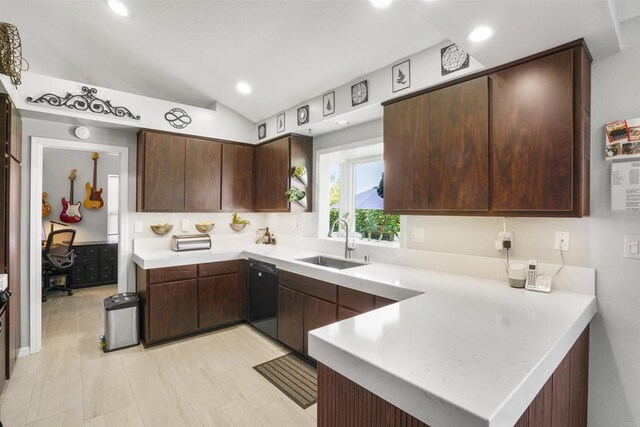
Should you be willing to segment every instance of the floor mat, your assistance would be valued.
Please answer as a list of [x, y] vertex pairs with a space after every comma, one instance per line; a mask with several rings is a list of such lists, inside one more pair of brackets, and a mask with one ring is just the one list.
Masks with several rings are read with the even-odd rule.
[[302, 408], [305, 409], [315, 403], [317, 398], [317, 376], [316, 369], [307, 362], [292, 353], [269, 361], [254, 367], [254, 369], [291, 399]]

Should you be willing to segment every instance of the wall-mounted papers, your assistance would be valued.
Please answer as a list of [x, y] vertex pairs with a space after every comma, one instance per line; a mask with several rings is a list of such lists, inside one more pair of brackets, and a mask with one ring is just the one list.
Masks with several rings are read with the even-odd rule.
[[611, 181], [611, 210], [623, 210], [640, 211], [640, 162], [622, 162], [612, 164]]
[[629, 158], [640, 158], [640, 118], [635, 119], [619, 120], [607, 123], [605, 129], [606, 142], [605, 147], [606, 158], [610, 159]]

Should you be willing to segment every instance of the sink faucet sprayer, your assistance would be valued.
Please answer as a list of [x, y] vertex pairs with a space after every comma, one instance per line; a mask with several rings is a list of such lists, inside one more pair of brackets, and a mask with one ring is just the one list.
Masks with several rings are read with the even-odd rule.
[[346, 220], [342, 218], [337, 218], [331, 225], [328, 233], [328, 237], [332, 237], [332, 234], [335, 227], [336, 223], [343, 223], [346, 230], [345, 243], [345, 258], [350, 260], [351, 256], [351, 252], [355, 250], [355, 238], [353, 241], [352, 245], [349, 245], [349, 225]]

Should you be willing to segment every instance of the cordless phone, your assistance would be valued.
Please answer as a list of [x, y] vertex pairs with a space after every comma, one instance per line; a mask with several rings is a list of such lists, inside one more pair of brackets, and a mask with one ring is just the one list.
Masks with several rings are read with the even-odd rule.
[[549, 293], [551, 290], [552, 278], [549, 276], [538, 275], [537, 270], [537, 260], [529, 260], [528, 265], [528, 269], [525, 286], [526, 289], [533, 291]]

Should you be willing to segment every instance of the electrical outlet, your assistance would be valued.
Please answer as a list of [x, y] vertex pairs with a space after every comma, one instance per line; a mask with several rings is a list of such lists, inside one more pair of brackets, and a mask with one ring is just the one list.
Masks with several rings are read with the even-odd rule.
[[414, 242], [425, 242], [425, 239], [424, 228], [414, 227], [413, 226], [411, 235], [413, 243]]
[[182, 222], [181, 226], [182, 232], [188, 232], [189, 230], [189, 220], [187, 219], [183, 219]]
[[143, 224], [141, 221], [138, 221], [134, 222], [134, 231], [135, 233], [139, 233], [143, 232]]
[[624, 257], [632, 259], [640, 259], [640, 235], [624, 235]]
[[555, 236], [554, 248], [555, 250], [564, 251], [569, 251], [570, 239], [570, 234], [571, 233], [567, 232], [556, 231]]
[[497, 235], [497, 238], [495, 242], [495, 246], [496, 250], [500, 250], [500, 251], [504, 249], [504, 242], [510, 242], [511, 244], [510, 249], [513, 249], [514, 244], [513, 233], [510, 231], [499, 231]]

